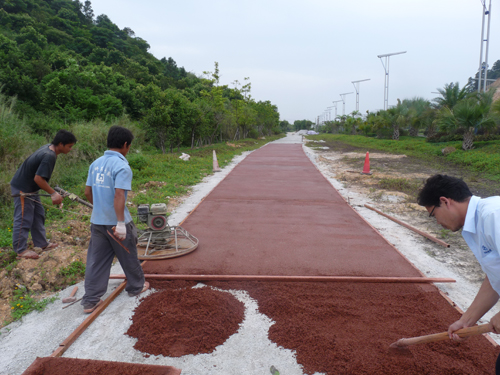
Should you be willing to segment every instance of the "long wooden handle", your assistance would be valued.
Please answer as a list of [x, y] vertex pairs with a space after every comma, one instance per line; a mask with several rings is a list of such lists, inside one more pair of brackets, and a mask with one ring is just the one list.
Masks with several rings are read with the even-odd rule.
[[[434, 334], [416, 337], [410, 338], [403, 338], [392, 344], [391, 347], [402, 347], [419, 344], [435, 342], [449, 340], [448, 332], [443, 332]], [[492, 331], [492, 326], [488, 323], [482, 325], [464, 328], [453, 332], [462, 338], [487, 333]]]
[[72, 291], [69, 297], [74, 297], [78, 289], [78, 286], [75, 286]]

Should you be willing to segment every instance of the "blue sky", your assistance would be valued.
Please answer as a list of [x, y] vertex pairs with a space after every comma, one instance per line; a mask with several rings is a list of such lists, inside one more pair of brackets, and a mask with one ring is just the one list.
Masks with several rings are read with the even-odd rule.
[[[235, 80], [242, 82], [248, 76], [252, 85], [252, 97], [256, 100], [269, 100], [278, 107], [281, 118], [290, 121], [305, 119], [313, 121], [338, 99], [340, 93], [355, 92], [352, 81], [367, 79], [371, 80], [360, 84], [360, 112], [379, 110], [384, 106], [384, 70], [378, 55], [403, 51], [408, 53], [390, 57], [389, 105], [395, 105], [398, 98], [403, 99], [417, 96], [432, 99], [437, 88], [456, 81], [463, 85], [478, 69], [481, 34], [482, 4], [481, 0], [360, 0], [356, 1], [320, 0], [214, 0], [210, 1], [192, 0], [175, 1], [169, 0], [93, 0], [92, 5], [95, 15], [105, 14], [121, 28], [128, 27], [151, 45], [150, 52], [158, 58], [171, 57], [188, 71], [200, 76], [203, 71], [212, 71], [216, 60], [219, 64], [222, 84], [232, 85]], [[493, 0], [488, 61], [490, 65], [500, 58], [500, 1]], [[355, 94], [346, 95], [345, 112], [350, 113], [356, 108]], [[337, 114], [342, 114], [342, 103], [338, 103]]]

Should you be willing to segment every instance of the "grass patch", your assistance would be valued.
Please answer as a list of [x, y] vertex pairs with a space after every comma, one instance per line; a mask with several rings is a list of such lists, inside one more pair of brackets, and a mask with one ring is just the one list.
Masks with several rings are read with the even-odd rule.
[[421, 187], [421, 181], [415, 181], [410, 179], [402, 178], [382, 178], [379, 182], [379, 186], [384, 189], [402, 192], [412, 197], [417, 197], [419, 191]]
[[1, 227], [0, 230], [0, 247], [7, 247], [7, 246], [11, 247], [12, 245], [12, 222], [11, 220], [7, 227]]
[[[372, 138], [361, 136], [322, 134], [320, 135], [308, 136], [308, 139], [316, 140], [337, 141], [357, 147], [362, 147], [368, 151], [382, 151], [395, 154], [403, 154], [431, 162], [436, 161], [441, 161], [450, 162], [458, 166], [465, 167], [468, 171], [480, 173], [484, 177], [496, 181], [500, 181], [500, 141], [495, 141], [475, 142], [473, 150], [464, 151], [461, 149], [462, 141], [457, 142], [429, 143], [422, 137], [401, 137], [399, 141]], [[456, 147], [456, 151], [444, 156], [441, 150], [449, 146]]]
[[70, 263], [67, 267], [62, 267], [57, 274], [65, 279], [65, 284], [72, 285], [76, 283], [79, 279], [85, 276], [86, 267], [84, 263], [80, 261], [75, 261]]
[[7, 251], [3, 252], [0, 252], [0, 269], [4, 269], [9, 273], [11, 272], [14, 267], [18, 264], [19, 260], [17, 260], [17, 253], [14, 251]]
[[17, 320], [26, 315], [32, 311], [43, 311], [48, 304], [53, 302], [59, 298], [56, 296], [38, 301], [31, 295], [25, 286], [17, 284], [14, 291], [12, 300], [10, 301], [11, 311], [11, 316], [13, 321]]

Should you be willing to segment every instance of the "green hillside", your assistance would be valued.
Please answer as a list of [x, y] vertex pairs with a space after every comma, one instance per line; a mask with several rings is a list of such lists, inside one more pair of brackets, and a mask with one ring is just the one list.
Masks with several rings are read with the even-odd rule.
[[256, 102], [249, 95], [250, 83], [234, 88], [219, 86], [217, 62], [214, 71], [199, 77], [178, 66], [173, 58], [158, 59], [148, 52], [150, 45], [128, 28], [121, 29], [105, 15], [94, 16], [91, 1], [51, 0], [0, 0], [0, 80], [3, 95], [18, 98], [14, 110], [25, 117], [33, 131], [43, 135], [53, 133], [60, 123], [101, 119], [108, 122], [125, 115], [134, 120], [141, 120], [151, 136], [160, 133], [160, 142], [155, 143], [164, 150], [176, 146], [210, 143], [217, 139], [254, 137], [279, 131], [279, 115], [276, 107], [268, 101]]

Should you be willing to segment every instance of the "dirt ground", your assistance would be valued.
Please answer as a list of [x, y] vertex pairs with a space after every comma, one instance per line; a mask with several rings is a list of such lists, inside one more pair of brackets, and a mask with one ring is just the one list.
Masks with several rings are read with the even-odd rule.
[[[461, 168], [450, 165], [444, 162], [431, 164], [413, 157], [384, 153], [376, 150], [357, 147], [334, 141], [332, 142], [309, 142], [308, 144], [319, 156], [319, 162], [325, 164], [329, 172], [347, 188], [351, 191], [357, 192], [371, 199], [375, 208], [402, 221], [436, 237], [450, 244], [450, 248], [429, 245], [426, 252], [435, 259], [459, 270], [464, 277], [471, 282], [480, 285], [484, 278], [484, 274], [475, 258], [462, 237], [460, 231], [455, 233], [444, 229], [434, 220], [430, 220], [426, 209], [416, 204], [416, 199], [419, 189], [428, 177], [438, 173], [450, 175], [461, 178], [467, 183], [473, 194], [483, 197], [495, 195], [500, 195], [500, 186], [496, 183], [483, 178], [479, 174], [469, 172]], [[406, 179], [410, 187], [404, 192], [384, 187], [388, 185], [383, 182], [392, 181]], [[372, 175], [364, 175], [358, 172], [363, 170], [367, 150], [369, 152], [370, 168]], [[423, 242], [430, 242], [422, 237]]]

